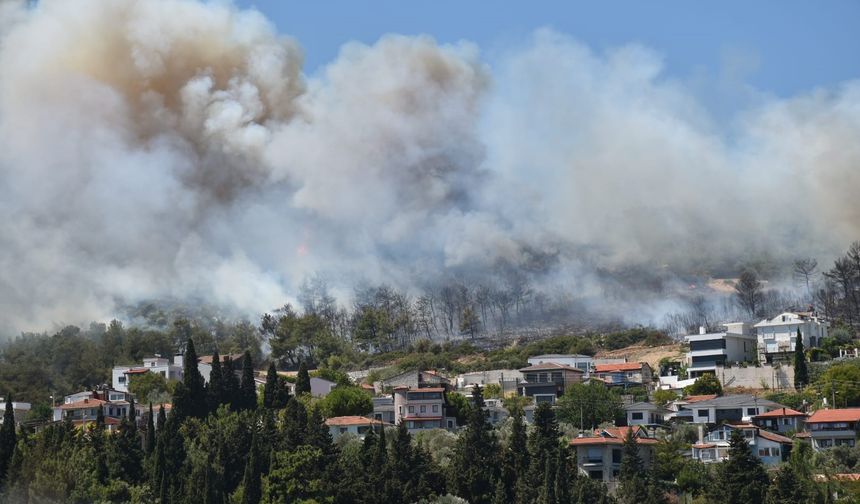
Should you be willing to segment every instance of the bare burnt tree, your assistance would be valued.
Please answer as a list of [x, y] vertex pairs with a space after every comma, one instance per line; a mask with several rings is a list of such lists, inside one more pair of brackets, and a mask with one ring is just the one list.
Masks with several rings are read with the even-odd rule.
[[475, 301], [479, 309], [480, 313], [481, 325], [486, 328], [488, 320], [487, 315], [488, 309], [491, 309], [492, 301], [492, 291], [487, 285], [479, 285], [475, 291]]
[[444, 317], [445, 327], [445, 331], [448, 336], [452, 335], [454, 331], [454, 320], [457, 315], [458, 308], [457, 293], [453, 285], [444, 285], [439, 292], [440, 307]]
[[833, 268], [826, 272], [825, 276], [833, 281], [841, 290], [840, 313], [851, 323], [855, 322], [859, 312], [856, 288], [858, 284], [858, 270], [851, 258], [847, 256], [836, 259]]
[[735, 299], [739, 307], [746, 311], [751, 319], [759, 315], [761, 307], [763, 287], [755, 271], [746, 268], [741, 274], [734, 287], [735, 293]]
[[818, 264], [817, 260], [813, 258], [806, 258], [802, 259], [794, 260], [793, 271], [795, 279], [800, 284], [805, 285], [807, 295], [811, 300], [812, 296], [812, 292], [811, 288], [813, 278], [817, 272]]

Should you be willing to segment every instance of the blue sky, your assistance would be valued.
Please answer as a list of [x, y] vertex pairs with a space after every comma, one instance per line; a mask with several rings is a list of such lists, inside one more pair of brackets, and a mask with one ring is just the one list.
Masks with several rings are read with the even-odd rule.
[[792, 0], [763, 2], [723, 1], [710, 3], [681, 1], [626, 1], [582, 2], [564, 1], [500, 2], [456, 0], [413, 1], [381, 0], [368, 1], [346, 0], [320, 1], [272, 0], [239, 0], [238, 5], [255, 7], [272, 20], [281, 32], [294, 36], [305, 50], [307, 72], [312, 73], [335, 58], [341, 45], [351, 40], [372, 43], [386, 33], [429, 34], [441, 42], [472, 41], [480, 46], [485, 58], [492, 63], [494, 55], [524, 43], [535, 29], [549, 27], [579, 39], [597, 51], [630, 43], [641, 43], [664, 55], [667, 73], [673, 77], [710, 76], [716, 79], [727, 72], [760, 90], [780, 96], [789, 96], [821, 86], [830, 86], [860, 76], [860, 28], [860, 2], [849, 0], [813, 2]]

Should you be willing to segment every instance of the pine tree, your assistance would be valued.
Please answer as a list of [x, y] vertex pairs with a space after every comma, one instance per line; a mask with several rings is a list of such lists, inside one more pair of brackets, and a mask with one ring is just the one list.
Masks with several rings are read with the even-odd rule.
[[307, 367], [304, 361], [302, 361], [299, 366], [299, 367], [296, 379], [295, 389], [295, 393], [297, 396], [302, 394], [311, 392], [311, 388], [310, 379]]
[[307, 412], [303, 404], [297, 400], [293, 400], [288, 403], [283, 413], [283, 417], [282, 428], [283, 432], [282, 439], [284, 443], [284, 449], [289, 450], [294, 450], [304, 443], [308, 423]]
[[521, 486], [531, 492], [529, 496], [517, 494], [518, 499], [526, 499], [531, 502], [539, 498], [540, 490], [544, 484], [547, 460], [555, 456], [556, 451], [559, 441], [560, 434], [556, 417], [554, 412], [548, 403], [544, 402], [539, 404], [534, 413], [534, 428], [527, 441], [529, 457], [529, 465], [527, 477], [527, 484]]
[[155, 448], [156, 438], [155, 425], [153, 415], [153, 411], [152, 404], [150, 401], [149, 406], [149, 410], [147, 414], [147, 424], [145, 442], [145, 456], [150, 457], [153, 452]]
[[492, 504], [507, 504], [511, 503], [505, 483], [503, 479], [499, 479], [496, 484], [496, 487], [493, 495]]
[[278, 385], [278, 376], [274, 362], [271, 362], [268, 369], [263, 394], [263, 407], [271, 409], [275, 407], [273, 406]]
[[245, 351], [243, 358], [242, 376], [240, 388], [240, 410], [255, 410], [257, 405], [256, 386], [254, 378], [254, 372], [252, 359], [249, 351]]
[[224, 382], [221, 359], [217, 347], [213, 352], [208, 386], [207, 387], [207, 401], [208, 411], [214, 413], [221, 404], [225, 403]]
[[619, 474], [619, 485], [617, 495], [618, 500], [622, 504], [635, 504], [643, 502], [647, 498], [648, 488], [646, 476], [641, 458], [639, 452], [639, 445], [634, 434], [634, 427], [628, 427], [622, 449], [622, 456]]
[[388, 502], [413, 502], [415, 498], [414, 489], [417, 479], [413, 471], [414, 452], [411, 443], [411, 437], [403, 420], [400, 420], [391, 447], [388, 460], [388, 477], [385, 483], [385, 494]]
[[805, 504], [812, 501], [811, 494], [808, 489], [807, 482], [795, 470], [790, 464], [785, 464], [778, 469], [767, 493], [766, 504]]
[[243, 480], [242, 504], [258, 504], [262, 496], [260, 463], [259, 458], [258, 441], [255, 435], [251, 442], [251, 449], [245, 469]]
[[743, 504], [763, 501], [769, 482], [768, 476], [760, 461], [752, 452], [746, 439], [739, 429], [732, 429], [728, 458], [719, 468], [718, 483], [712, 491], [713, 497], [727, 504]]
[[134, 400], [131, 398], [128, 413], [121, 421], [118, 432], [111, 439], [109, 473], [113, 478], [135, 483], [144, 479], [142, 464], [143, 455], [136, 420]]
[[794, 385], [797, 390], [799, 390], [808, 385], [809, 380], [807, 364], [804, 352], [804, 348], [803, 341], [800, 329], [798, 327], [797, 331], [794, 358]]
[[0, 488], [4, 487], [5, 481], [17, 443], [16, 426], [14, 415], [13, 400], [10, 393], [6, 398], [5, 409], [2, 426], [0, 426]]

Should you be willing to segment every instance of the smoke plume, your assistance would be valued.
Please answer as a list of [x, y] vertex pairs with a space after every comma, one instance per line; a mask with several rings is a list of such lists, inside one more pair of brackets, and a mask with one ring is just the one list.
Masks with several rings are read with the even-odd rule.
[[784, 99], [762, 96], [725, 126], [718, 124], [688, 83], [665, 75], [659, 53], [635, 44], [599, 54], [563, 34], [545, 30], [490, 65], [473, 44], [442, 45], [427, 37], [385, 36], [371, 46], [351, 42], [314, 78], [302, 73], [302, 49], [257, 12], [189, 0], [45, 0], [32, 7], [0, 1], [0, 326], [19, 329], [112, 316], [117, 303], [163, 297], [198, 297], [252, 314], [284, 304], [306, 277], [322, 271], [341, 294], [363, 281], [384, 282], [407, 288], [447, 275], [479, 275], [505, 264], [582, 293], [605, 289], [605, 274], [643, 267], [706, 275], [757, 253], [781, 259], [832, 256], [860, 234], [860, 81]]

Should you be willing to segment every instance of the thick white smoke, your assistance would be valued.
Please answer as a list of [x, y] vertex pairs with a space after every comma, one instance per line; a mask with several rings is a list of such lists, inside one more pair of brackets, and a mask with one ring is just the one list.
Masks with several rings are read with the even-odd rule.
[[832, 254], [860, 235], [860, 144], [860, 82], [851, 82], [787, 100], [767, 99], [737, 117], [730, 132], [717, 126], [686, 84], [664, 76], [659, 54], [635, 45], [599, 55], [566, 36], [544, 30], [490, 68], [473, 44], [441, 45], [426, 37], [386, 36], [372, 46], [350, 43], [316, 80], [303, 75], [301, 50], [258, 13], [190, 0], [47, 0], [29, 9], [12, 2], [0, 2], [0, 327], [26, 328], [112, 316], [116, 302], [168, 296], [200, 297], [253, 313], [283, 304], [306, 276], [322, 271], [342, 290], [365, 279], [410, 287], [449, 271], [482, 271], [501, 261], [516, 266], [544, 256], [557, 258], [555, 273], [582, 289], [597, 283], [596, 269], [641, 264], [705, 271], [754, 251], [781, 257]]

